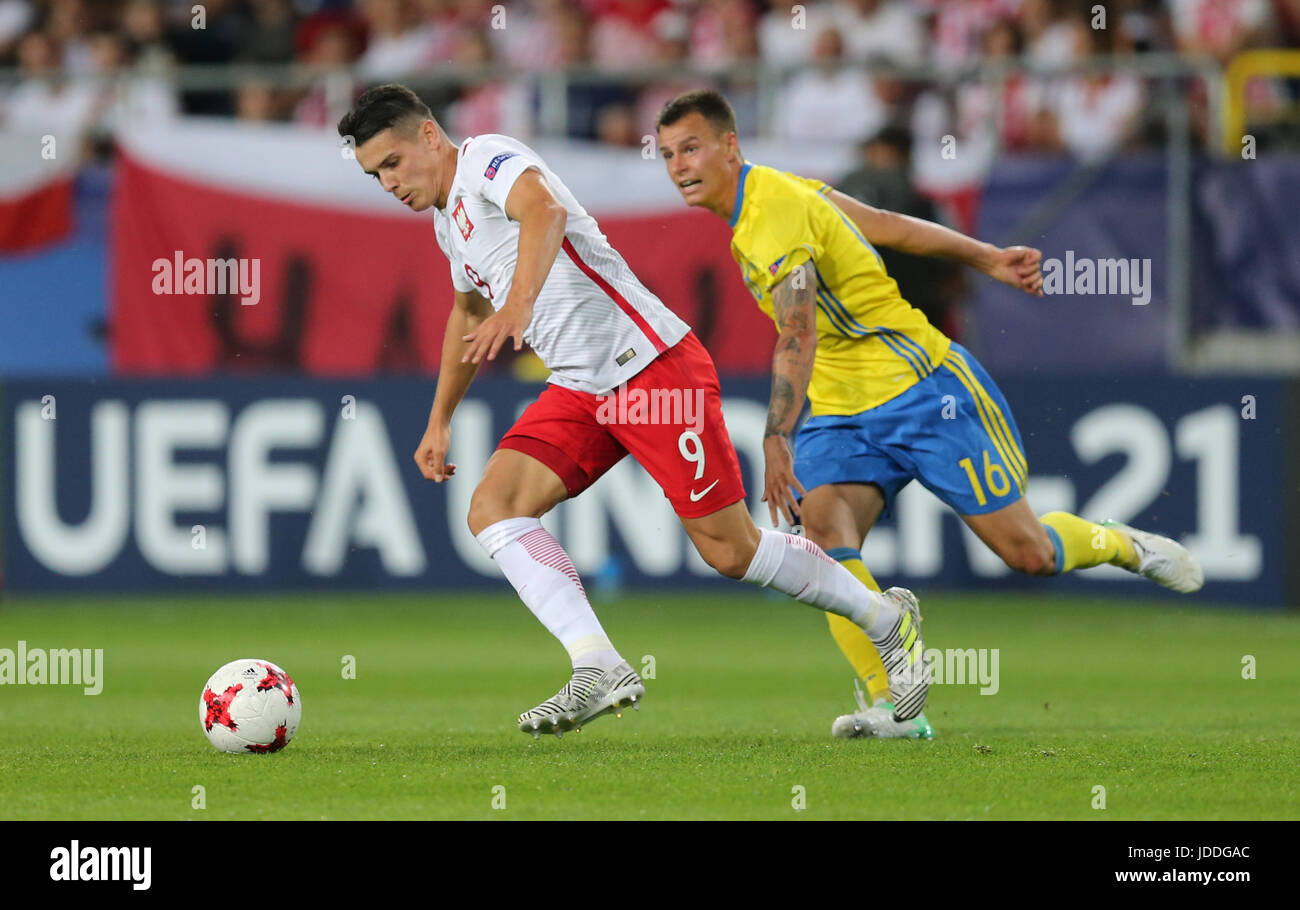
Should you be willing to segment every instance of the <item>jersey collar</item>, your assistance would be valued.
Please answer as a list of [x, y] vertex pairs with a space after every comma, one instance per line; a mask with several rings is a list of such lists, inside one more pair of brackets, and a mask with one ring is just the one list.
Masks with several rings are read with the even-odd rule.
[[447, 215], [446, 208], [450, 204], [457, 186], [462, 170], [461, 165], [464, 159], [465, 152], [470, 143], [477, 137], [470, 136], [458, 148], [456, 170], [454, 171], [451, 183], [448, 188], [447, 200], [443, 208], [437, 210]]
[[747, 176], [752, 166], [749, 162], [745, 162], [740, 172], [736, 194], [733, 206], [732, 214], [729, 220], [729, 226], [734, 228], [738, 222], [743, 204], [744, 196], [744, 189]]

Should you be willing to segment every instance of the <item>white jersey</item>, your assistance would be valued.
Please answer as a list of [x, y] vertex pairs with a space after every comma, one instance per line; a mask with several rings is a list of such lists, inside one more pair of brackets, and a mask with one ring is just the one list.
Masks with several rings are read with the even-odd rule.
[[612, 248], [596, 223], [561, 181], [528, 146], [506, 136], [489, 134], [469, 138], [461, 145], [457, 166], [444, 210], [434, 209], [437, 241], [449, 260], [453, 285], [461, 292], [477, 291], [498, 311], [505, 303], [513, 280], [518, 253], [519, 225], [506, 216], [505, 203], [514, 182], [524, 171], [536, 167], [568, 214], [563, 245], [535, 302], [532, 317], [523, 337], [552, 373], [548, 381], [589, 394], [604, 394], [626, 381], [686, 335], [690, 328], [639, 281], [619, 253]]

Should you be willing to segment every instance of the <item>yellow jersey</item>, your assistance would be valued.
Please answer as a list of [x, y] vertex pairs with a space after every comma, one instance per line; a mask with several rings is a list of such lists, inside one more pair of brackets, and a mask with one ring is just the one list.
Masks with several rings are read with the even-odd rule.
[[948, 353], [951, 341], [903, 298], [895, 281], [889, 277], [876, 250], [829, 196], [831, 188], [824, 183], [745, 162], [730, 223], [733, 230], [731, 249], [746, 285], [761, 309], [775, 319], [771, 290], [803, 262], [812, 261], [817, 283], [817, 349], [808, 394], [814, 416], [856, 414], [894, 398], [934, 371]]

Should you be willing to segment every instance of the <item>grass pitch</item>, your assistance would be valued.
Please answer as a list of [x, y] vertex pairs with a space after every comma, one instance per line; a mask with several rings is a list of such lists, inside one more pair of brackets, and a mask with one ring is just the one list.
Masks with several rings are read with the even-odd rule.
[[[0, 819], [547, 819], [552, 818], [1239, 819], [1300, 817], [1300, 616], [1284, 615], [1104, 599], [922, 595], [927, 648], [998, 648], [999, 691], [981, 696], [979, 684], [934, 686], [927, 711], [938, 733], [934, 742], [832, 740], [828, 733], [833, 716], [851, 711], [851, 671], [833, 644], [821, 615], [807, 607], [738, 587], [734, 592], [632, 596], [597, 608], [615, 643], [638, 668], [652, 654], [655, 672], [642, 711], [596, 720], [580, 733], [536, 741], [514, 730], [515, 715], [554, 693], [569, 676], [565, 653], [511, 595], [301, 596], [9, 600], [0, 606], [0, 648], [104, 648], [103, 694], [88, 697], [76, 686], [0, 686]], [[305, 711], [296, 739], [278, 755], [228, 756], [212, 750], [199, 728], [198, 705], [202, 684], [218, 666], [238, 657], [268, 658], [287, 669], [299, 686]], [[1245, 655], [1255, 658], [1257, 679], [1242, 679]], [[344, 656], [355, 658], [356, 679], [343, 679]], [[206, 809], [194, 809], [195, 787], [202, 786]]]

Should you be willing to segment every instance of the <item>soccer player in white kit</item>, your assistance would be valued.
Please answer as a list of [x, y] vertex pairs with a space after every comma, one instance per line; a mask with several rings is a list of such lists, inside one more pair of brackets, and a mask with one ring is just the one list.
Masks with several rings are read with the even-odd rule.
[[[874, 593], [809, 540], [755, 526], [746, 507], [739, 464], [721, 414], [719, 384], [713, 363], [688, 326], [643, 286], [563, 183], [528, 146], [502, 135], [483, 135], [453, 144], [414, 92], [397, 84], [369, 89], [337, 126], [340, 135], [351, 140], [357, 160], [394, 198], [418, 212], [432, 209], [438, 242], [449, 261], [455, 301], [445, 331], [438, 382], [427, 427], [414, 457], [424, 477], [440, 483], [455, 475], [449, 460], [451, 418], [483, 359], [493, 360], [506, 342], [529, 344], [551, 372], [546, 388], [499, 443], [471, 497], [468, 526], [532, 612], [570, 653], [572, 678], [556, 695], [519, 716], [519, 730], [536, 736], [576, 729], [598, 716], [638, 704], [644, 693], [643, 681], [613, 646], [593, 611], [572, 561], [539, 519], [562, 500], [579, 494], [629, 452], [658, 481], [703, 559], [725, 576], [776, 589], [812, 606], [849, 618], [867, 632], [883, 656], [894, 703], [923, 708], [928, 683], [915, 596], [902, 588]], [[664, 409], [657, 424], [627, 419], [626, 401], [602, 408], [601, 399], [658, 393], [666, 401], [703, 393], [704, 414], [688, 423], [683, 409]]]

